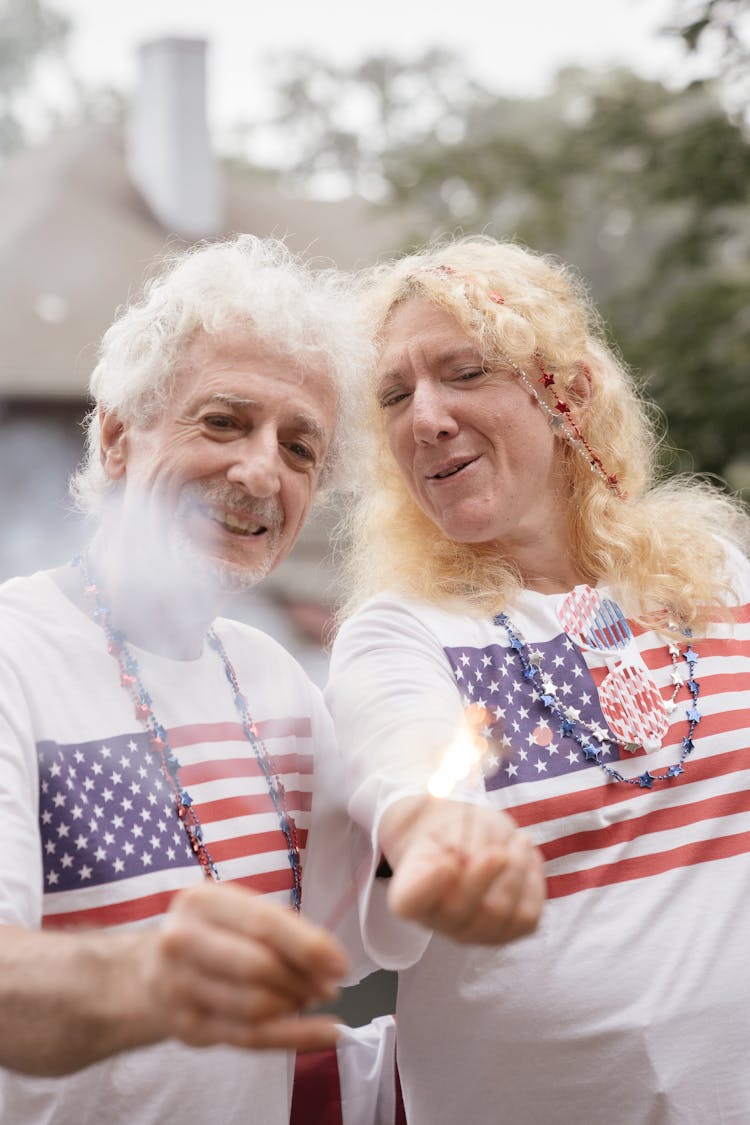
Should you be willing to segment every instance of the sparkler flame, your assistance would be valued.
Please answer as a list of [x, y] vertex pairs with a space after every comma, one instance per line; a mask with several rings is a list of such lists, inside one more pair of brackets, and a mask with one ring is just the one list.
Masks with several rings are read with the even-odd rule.
[[433, 797], [448, 798], [456, 789], [460, 783], [476, 776], [488, 746], [487, 740], [481, 732], [488, 724], [489, 717], [484, 707], [472, 703], [466, 710], [453, 738], [443, 755], [437, 768], [428, 781], [428, 791]]

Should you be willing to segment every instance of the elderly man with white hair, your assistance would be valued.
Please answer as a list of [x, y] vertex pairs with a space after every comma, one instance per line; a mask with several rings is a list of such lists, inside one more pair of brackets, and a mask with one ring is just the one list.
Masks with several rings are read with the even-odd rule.
[[[299, 913], [303, 898], [320, 890], [303, 875], [314, 759], [332, 750], [330, 723], [318, 692], [288, 653], [262, 632], [219, 615], [233, 595], [254, 585], [289, 554], [320, 486], [331, 480], [347, 429], [343, 380], [364, 363], [364, 346], [341, 276], [294, 257], [282, 242], [240, 236], [175, 255], [106, 331], [92, 380], [87, 453], [72, 490], [95, 524], [89, 546], [66, 566], [6, 582], [0, 589], [0, 820], [0, 1119], [10, 1122], [236, 1122], [281, 1125], [289, 1120], [292, 1050], [330, 1047], [338, 1037], [332, 1017], [299, 1012], [333, 996], [348, 964], [342, 945]], [[337, 850], [336, 869], [345, 888], [351, 828], [343, 823], [339, 837], [328, 827], [322, 844]], [[325, 894], [341, 896], [333, 869], [326, 871]]]

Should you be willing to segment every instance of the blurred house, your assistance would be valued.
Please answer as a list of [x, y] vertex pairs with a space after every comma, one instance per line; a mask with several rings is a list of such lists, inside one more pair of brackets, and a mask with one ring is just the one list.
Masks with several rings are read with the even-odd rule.
[[[396, 219], [357, 199], [328, 202], [289, 197], [239, 168], [221, 165], [212, 152], [206, 116], [206, 43], [200, 39], [164, 38], [141, 46], [138, 89], [126, 126], [87, 125], [61, 132], [42, 146], [23, 152], [0, 171], [0, 485], [0, 579], [64, 561], [83, 538], [81, 523], [69, 510], [66, 481], [79, 459], [87, 383], [100, 337], [121, 305], [140, 287], [152, 258], [171, 247], [239, 231], [285, 237], [292, 247], [347, 268], [359, 266], [396, 246], [401, 234]], [[320, 637], [327, 620], [331, 573], [325, 560], [330, 520], [322, 514], [314, 518], [293, 554], [239, 613], [251, 617], [294, 651], [319, 683], [325, 673]]]

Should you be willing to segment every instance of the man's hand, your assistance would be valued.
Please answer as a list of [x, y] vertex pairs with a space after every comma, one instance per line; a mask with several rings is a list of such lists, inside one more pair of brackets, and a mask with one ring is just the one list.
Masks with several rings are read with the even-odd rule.
[[348, 968], [346, 955], [333, 937], [290, 909], [230, 883], [216, 884], [205, 882], [176, 896], [164, 925], [155, 933], [146, 970], [148, 984], [164, 1016], [164, 1033], [195, 1046], [223, 1043], [245, 1048], [317, 1049], [333, 1045], [338, 1035], [333, 1017], [323, 1015], [298, 1017], [294, 1014], [316, 1003], [332, 1001], [338, 991], [337, 984]]
[[382, 850], [394, 872], [389, 890], [389, 903], [395, 914], [437, 931], [461, 943], [498, 944], [508, 942], [533, 931], [538, 923], [546, 893], [540, 853], [526, 836], [502, 810], [427, 796], [402, 799], [386, 810], [380, 824], [379, 836]]

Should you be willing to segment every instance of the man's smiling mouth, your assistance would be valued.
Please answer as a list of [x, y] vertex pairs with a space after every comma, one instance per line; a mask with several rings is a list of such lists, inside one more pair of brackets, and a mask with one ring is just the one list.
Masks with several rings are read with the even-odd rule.
[[209, 508], [205, 511], [211, 520], [233, 534], [241, 536], [260, 536], [268, 531], [268, 527], [260, 523], [251, 517], [244, 518], [222, 509]]

